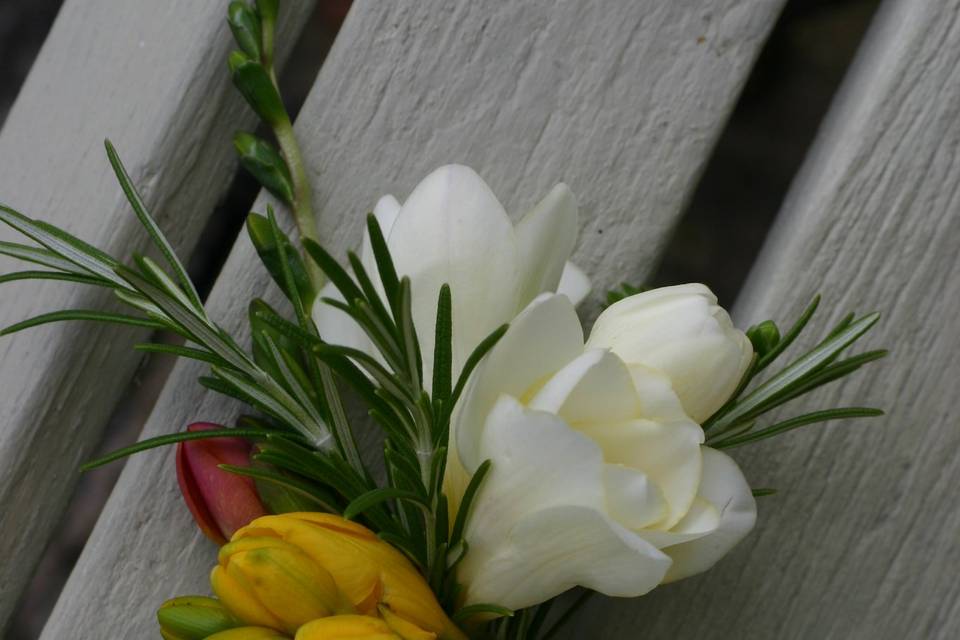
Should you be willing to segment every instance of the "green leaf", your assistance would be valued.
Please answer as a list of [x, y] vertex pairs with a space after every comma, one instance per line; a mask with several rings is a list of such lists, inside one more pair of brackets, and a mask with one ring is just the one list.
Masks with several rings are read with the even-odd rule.
[[486, 460], [479, 466], [467, 485], [456, 516], [450, 538], [451, 546], [460, 542], [465, 531], [473, 501], [477, 494], [485, 477], [489, 471], [492, 464], [490, 460]]
[[460, 624], [473, 617], [480, 615], [487, 617], [510, 617], [514, 615], [513, 610], [498, 605], [478, 603], [460, 608], [453, 616], [453, 622]]
[[606, 306], [610, 306], [624, 299], [643, 292], [650, 290], [650, 288], [645, 286], [635, 286], [625, 282], [623, 282], [618, 289], [609, 290], [606, 295]]
[[0, 205], [0, 221], [39, 243], [61, 258], [70, 262], [85, 271], [126, 288], [127, 284], [113, 271], [119, 264], [115, 259], [89, 244], [49, 224], [31, 219], [8, 207]]
[[[61, 271], [79, 274], [75, 263], [62, 258], [50, 250], [9, 242], [0, 242], [0, 255], [5, 255], [44, 266]], [[83, 273], [90, 273], [85, 268]]]
[[261, 40], [262, 36], [260, 18], [256, 11], [243, 0], [236, 0], [228, 6], [228, 23], [237, 43], [244, 52], [251, 58], [259, 61], [261, 57]]
[[240, 51], [234, 51], [229, 58], [229, 64], [234, 84], [251, 107], [263, 121], [272, 127], [285, 126], [290, 122], [278, 91], [266, 68]]
[[147, 208], [120, 159], [113, 145], [109, 140], [105, 140], [105, 146], [110, 163], [125, 195], [141, 224], [145, 228], [171, 268], [185, 293], [196, 308], [202, 309], [202, 302], [184, 266], [177, 257], [174, 250], [147, 209]]
[[164, 324], [154, 320], [121, 314], [91, 310], [65, 310], [43, 314], [7, 327], [0, 331], [0, 336], [12, 334], [22, 330], [50, 323], [66, 321], [92, 321], [150, 328], [156, 330], [161, 330], [167, 328]]
[[315, 510], [317, 506], [323, 511], [336, 513], [338, 509], [336, 502], [329, 493], [320, 488], [294, 478], [264, 469], [255, 467], [248, 467], [225, 464], [219, 464], [219, 468], [234, 474], [248, 477], [270, 483], [292, 492], [301, 499], [306, 499], [315, 506], [313, 508], [304, 510]]
[[219, 366], [230, 366], [218, 356], [207, 351], [178, 345], [159, 343], [141, 343], [134, 346], [134, 350], [150, 353], [158, 353], [191, 359]]
[[752, 490], [752, 494], [755, 498], [758, 497], [763, 497], [775, 495], [777, 492], [777, 490], [773, 488], [759, 488]]
[[876, 417], [885, 414], [882, 410], [874, 408], [851, 407], [849, 408], [836, 408], [813, 412], [782, 421], [764, 429], [747, 433], [742, 435], [727, 438], [711, 445], [718, 449], [730, 448], [772, 437], [806, 425], [832, 420], [853, 418]]
[[367, 230], [375, 260], [383, 287], [388, 301], [396, 317], [399, 311], [398, 306], [398, 295], [400, 283], [395, 267], [382, 231], [374, 214], [370, 213], [367, 216]]
[[450, 405], [451, 409], [455, 406], [472, 372], [482, 359], [496, 344], [501, 339], [508, 329], [508, 325], [504, 324], [495, 330], [477, 346], [468, 358], [458, 379], [457, 383], [451, 396], [451, 401]]
[[233, 141], [242, 166], [264, 187], [283, 202], [289, 205], [293, 202], [294, 194], [291, 174], [286, 162], [273, 145], [266, 141], [243, 131], [235, 133]]
[[112, 287], [117, 286], [112, 283], [96, 276], [80, 274], [69, 272], [43, 271], [23, 271], [6, 274], [0, 276], [0, 284], [17, 281], [26, 280], [43, 280], [66, 281], [97, 286]]
[[321, 246], [308, 238], [303, 238], [302, 243], [308, 255], [330, 280], [348, 302], [365, 299], [363, 293], [343, 267]]
[[[788, 366], [782, 371], [736, 403], [731, 410], [714, 423], [710, 428], [720, 428], [759, 414], [782, 394], [787, 394], [798, 385], [804, 383], [808, 376], [815, 373], [830, 362], [836, 355], [855, 341], [870, 329], [879, 320], [879, 314], [873, 313], [851, 324], [835, 335]], [[781, 344], [788, 340], [785, 337]]]
[[434, 364], [432, 391], [433, 399], [447, 405], [452, 393], [452, 299], [449, 284], [445, 284], [441, 287], [438, 298], [435, 337]]
[[392, 500], [404, 500], [412, 502], [424, 508], [430, 508], [422, 497], [415, 492], [395, 487], [383, 487], [366, 492], [350, 502], [343, 512], [343, 517], [349, 520], [384, 502]]
[[[266, 432], [256, 429], [223, 428], [198, 431], [183, 432], [159, 436], [138, 442], [133, 445], [119, 449], [82, 465], [80, 470], [85, 472], [128, 456], [155, 448], [192, 440], [196, 440], [229, 437], [251, 438], [253, 439], [266, 437]], [[273, 434], [279, 436], [284, 434]]]

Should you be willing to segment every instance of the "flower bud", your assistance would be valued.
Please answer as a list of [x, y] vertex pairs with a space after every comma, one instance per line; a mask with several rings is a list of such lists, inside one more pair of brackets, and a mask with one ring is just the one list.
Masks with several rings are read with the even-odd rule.
[[[302, 512], [258, 518], [235, 534], [234, 543], [265, 536], [284, 542], [300, 550], [318, 566], [326, 570], [357, 613], [373, 615], [390, 615], [411, 625], [412, 629], [425, 630], [445, 640], [465, 640], [465, 636], [447, 617], [426, 581], [403, 554], [361, 525], [330, 514]], [[239, 612], [228, 604], [229, 609], [242, 618]]]
[[768, 353], [774, 349], [780, 341], [781, 337], [778, 327], [772, 320], [767, 320], [749, 328], [746, 334], [753, 346], [758, 358], [762, 358]]
[[235, 0], [228, 6], [228, 23], [238, 45], [252, 59], [259, 60], [261, 56], [261, 28], [260, 19], [256, 11], [243, 0]]
[[[249, 466], [251, 443], [241, 438], [226, 437], [184, 441], [178, 445], [176, 459], [178, 482], [185, 501], [202, 532], [217, 544], [225, 544], [237, 529], [266, 513], [258, 496], [252, 479], [240, 476], [221, 469], [217, 465]], [[191, 432], [224, 428], [218, 425], [207, 423], [194, 423], [187, 428]]]
[[167, 600], [156, 613], [164, 640], [202, 640], [216, 633], [237, 627], [241, 624], [220, 602], [213, 598], [198, 596], [185, 596]]
[[211, 574], [212, 588], [223, 604], [238, 618], [247, 624], [294, 632], [302, 625], [314, 619], [352, 611], [352, 607], [328, 571], [296, 546], [276, 537], [237, 537], [220, 549], [218, 565]]
[[658, 370], [667, 375], [687, 415], [698, 423], [703, 423], [727, 401], [736, 388], [753, 357], [753, 347], [743, 332], [734, 327], [726, 311], [717, 304], [717, 299], [707, 287], [701, 284], [688, 284], [656, 289], [628, 297], [608, 307], [598, 318], [586, 344], [587, 348], [607, 348], [629, 365], [642, 365]]

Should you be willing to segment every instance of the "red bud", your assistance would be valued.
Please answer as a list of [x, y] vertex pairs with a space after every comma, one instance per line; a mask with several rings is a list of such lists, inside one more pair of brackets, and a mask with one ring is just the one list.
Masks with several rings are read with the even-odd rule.
[[[257, 493], [253, 480], [221, 469], [217, 465], [249, 466], [252, 445], [243, 438], [224, 437], [185, 441], [178, 444], [176, 462], [178, 482], [186, 504], [203, 533], [217, 544], [225, 544], [236, 530], [266, 513]], [[188, 431], [223, 429], [220, 425], [209, 423], [195, 423], [188, 427]]]

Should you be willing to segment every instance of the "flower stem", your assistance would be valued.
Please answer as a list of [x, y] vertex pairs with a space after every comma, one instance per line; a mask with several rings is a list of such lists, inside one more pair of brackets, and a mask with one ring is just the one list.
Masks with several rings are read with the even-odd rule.
[[[319, 235], [312, 204], [312, 190], [306, 174], [305, 164], [289, 118], [285, 118], [274, 129], [274, 133], [291, 174], [293, 185], [293, 200], [291, 204], [292, 211], [301, 239], [309, 239], [319, 243]], [[324, 275], [316, 263], [311, 260], [305, 260], [309, 276], [315, 290], [319, 291], [324, 282]]]

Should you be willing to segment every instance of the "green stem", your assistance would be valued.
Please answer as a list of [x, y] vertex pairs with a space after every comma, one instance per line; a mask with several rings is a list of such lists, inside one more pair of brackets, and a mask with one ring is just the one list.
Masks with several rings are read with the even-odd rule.
[[[320, 244], [320, 239], [312, 204], [312, 190], [307, 177], [304, 161], [289, 118], [286, 118], [274, 128], [274, 132], [291, 174], [294, 194], [291, 205], [293, 216], [299, 231], [301, 239], [309, 239]], [[313, 260], [305, 259], [309, 276], [315, 290], [319, 291], [324, 282], [324, 276], [318, 265]]]

